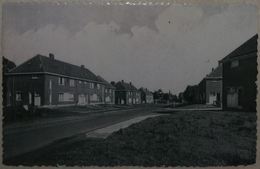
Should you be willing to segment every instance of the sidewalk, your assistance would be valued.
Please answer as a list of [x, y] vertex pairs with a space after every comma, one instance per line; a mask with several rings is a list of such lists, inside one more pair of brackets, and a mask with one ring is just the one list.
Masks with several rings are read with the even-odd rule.
[[149, 115], [136, 117], [132, 119], [115, 124], [107, 127], [95, 130], [90, 132], [86, 134], [86, 137], [91, 138], [101, 138], [105, 139], [106, 138], [114, 132], [115, 132], [121, 129], [126, 128], [133, 124], [140, 122], [148, 118], [160, 116], [162, 116], [162, 114], [152, 114], [154, 115]]

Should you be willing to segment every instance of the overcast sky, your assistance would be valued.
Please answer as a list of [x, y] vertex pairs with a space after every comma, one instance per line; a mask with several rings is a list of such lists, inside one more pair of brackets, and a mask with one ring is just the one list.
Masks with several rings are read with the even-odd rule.
[[250, 5], [195, 5], [185, 6], [181, 5], [159, 6], [112, 6], [67, 4], [67, 5], [28, 3], [6, 3], [3, 7], [3, 55], [19, 64], [38, 54], [48, 55], [48, 53], [54, 53], [56, 59], [79, 65], [83, 64], [96, 74], [103, 76], [107, 81], [117, 81], [123, 79], [131, 82], [138, 87], [146, 87], [152, 90], [161, 88], [165, 91], [171, 90], [175, 94], [184, 90], [186, 86], [199, 83], [206, 74], [210, 73], [212, 67], [216, 67], [219, 60], [224, 57], [257, 32], [257, 8]]

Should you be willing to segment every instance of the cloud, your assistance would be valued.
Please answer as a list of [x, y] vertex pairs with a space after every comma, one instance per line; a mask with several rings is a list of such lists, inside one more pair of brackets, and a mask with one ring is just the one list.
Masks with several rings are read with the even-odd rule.
[[[19, 63], [24, 61], [38, 53], [48, 55], [49, 52], [54, 53], [58, 59], [79, 65], [83, 64], [97, 74], [101, 75], [110, 81], [117, 81], [123, 79], [126, 81], [131, 81], [138, 87], [144, 86], [153, 90], [161, 88], [166, 91], [171, 90], [175, 93], [182, 91], [188, 85], [197, 83], [217, 65], [217, 61], [226, 55], [256, 33], [257, 9], [252, 6], [227, 6], [210, 14], [205, 11], [206, 7], [194, 6], [173, 6], [167, 8], [156, 17], [152, 17], [147, 23], [137, 24], [133, 21], [125, 22], [126, 24], [119, 23], [128, 17], [121, 11], [122, 19], [108, 19], [104, 22], [89, 21], [76, 32], [72, 32], [66, 25], [70, 24], [70, 20], [64, 25], [51, 23], [41, 27], [36, 30], [30, 29], [22, 33], [13, 29], [4, 30], [4, 44], [3, 48], [5, 56]], [[144, 18], [148, 17], [147, 11], [142, 12], [138, 11], [135, 16], [139, 15]], [[125, 25], [129, 31], [120, 32]], [[152, 22], [155, 27], [151, 28]], [[148, 19], [141, 19], [143, 21]]]
[[6, 2], [3, 7], [3, 16], [5, 24], [6, 29], [12, 28], [19, 32], [19, 33], [23, 33], [31, 29], [36, 31], [47, 25], [52, 24], [65, 27], [70, 31], [74, 33], [79, 31], [86, 25], [90, 22], [94, 22], [100, 24], [108, 24], [112, 21], [119, 25], [121, 29], [116, 33], [126, 33], [131, 34], [131, 28], [133, 25], [142, 26], [146, 26], [153, 30], [157, 29], [154, 23], [154, 21], [158, 16], [166, 7], [164, 6], [133, 6], [123, 5], [125, 6], [102, 5], [92, 4], [92, 5], [81, 3], [69, 3], [66, 5], [58, 5], [55, 3], [43, 3], [45, 2], [37, 3], [10, 3]]

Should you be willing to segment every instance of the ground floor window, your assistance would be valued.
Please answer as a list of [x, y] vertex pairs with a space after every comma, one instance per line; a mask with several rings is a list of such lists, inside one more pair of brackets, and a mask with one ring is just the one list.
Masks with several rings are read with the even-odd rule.
[[59, 102], [63, 102], [74, 101], [74, 94], [68, 93], [60, 93], [59, 92], [58, 97]]
[[98, 101], [98, 97], [97, 94], [93, 94], [90, 96], [90, 100], [93, 101]]
[[16, 101], [22, 101], [22, 93], [20, 92], [16, 92]]
[[64, 101], [64, 94], [63, 93], [59, 93], [58, 96], [58, 98], [59, 102], [60, 102]]

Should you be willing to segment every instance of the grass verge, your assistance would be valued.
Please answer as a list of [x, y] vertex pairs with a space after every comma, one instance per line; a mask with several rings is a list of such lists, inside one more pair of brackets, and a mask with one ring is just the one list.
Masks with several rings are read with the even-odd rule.
[[152, 118], [146, 120], [140, 123], [134, 124], [127, 128], [114, 133], [106, 139], [85, 139], [65, 144], [58, 142], [44, 148], [44, 151], [40, 150], [3, 162], [6, 164], [13, 165], [23, 164], [24, 165], [38, 165], [57, 166], [55, 165], [78, 166], [149, 166], [216, 166], [239, 165], [247, 165], [255, 163], [256, 153], [256, 113], [242, 112], [226, 112], [220, 111], [216, 112], [212, 111], [187, 111], [185, 112], [175, 112], [171, 115]]

